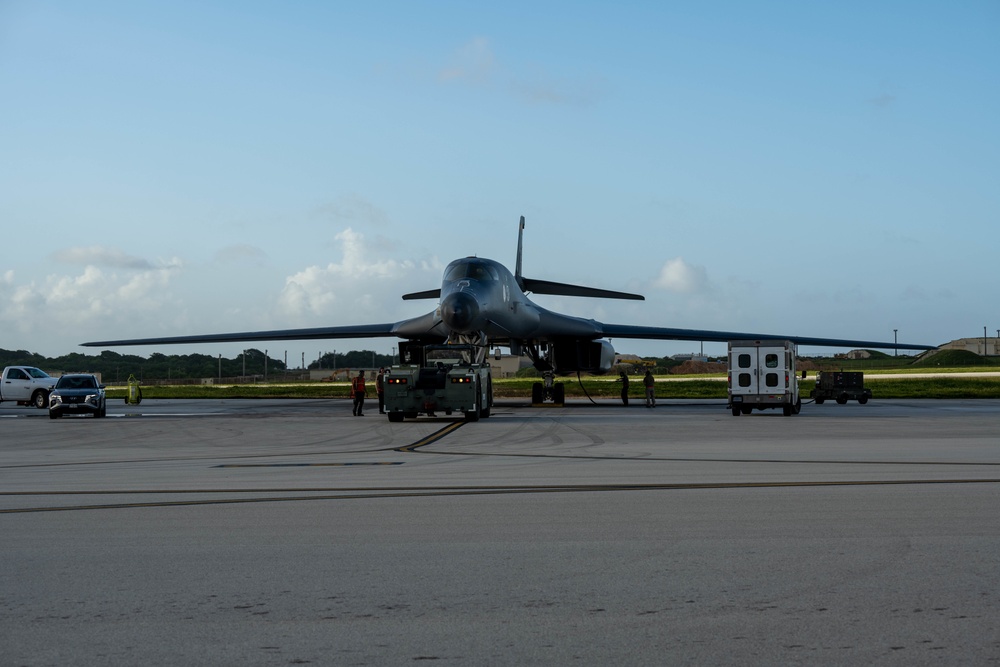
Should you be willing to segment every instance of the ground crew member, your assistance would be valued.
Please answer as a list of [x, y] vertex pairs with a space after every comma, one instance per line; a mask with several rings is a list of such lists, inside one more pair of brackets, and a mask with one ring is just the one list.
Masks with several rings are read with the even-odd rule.
[[629, 379], [626, 373], [622, 372], [619, 380], [622, 384], [621, 395], [621, 399], [624, 406], [628, 406], [628, 397]]
[[643, 384], [645, 388], [646, 406], [650, 408], [655, 406], [655, 380], [651, 372], [651, 370], [647, 369], [643, 379]]
[[384, 380], [385, 368], [383, 367], [379, 369], [375, 382], [377, 396], [380, 414], [385, 414], [384, 405]]
[[356, 377], [352, 379], [353, 412], [354, 416], [363, 416], [363, 406], [366, 395], [364, 371], [362, 369]]

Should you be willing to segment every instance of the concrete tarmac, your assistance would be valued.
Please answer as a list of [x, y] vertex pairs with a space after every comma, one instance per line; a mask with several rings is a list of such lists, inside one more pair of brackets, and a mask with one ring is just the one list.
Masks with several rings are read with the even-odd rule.
[[140, 406], [110, 405], [108, 419], [72, 418], [50, 421], [44, 411], [0, 405], [0, 665], [201, 665], [566, 664], [983, 664], [1000, 659], [1000, 401], [875, 401], [865, 405], [807, 404], [797, 417], [771, 411], [733, 418], [722, 402], [663, 401], [654, 409], [611, 402], [534, 409], [517, 402], [500, 403], [491, 418], [473, 424], [426, 418], [391, 425], [369, 400], [366, 417], [353, 417], [347, 400], [144, 401]]

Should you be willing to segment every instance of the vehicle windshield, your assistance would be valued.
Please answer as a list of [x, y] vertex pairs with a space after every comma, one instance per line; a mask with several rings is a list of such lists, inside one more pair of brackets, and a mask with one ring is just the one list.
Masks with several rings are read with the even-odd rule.
[[452, 366], [457, 364], [468, 365], [472, 363], [472, 355], [470, 350], [466, 348], [450, 348], [446, 349], [432, 349], [426, 350], [425, 357], [425, 362], [427, 366], [435, 366], [439, 363], [448, 366]]
[[27, 370], [30, 375], [34, 378], [39, 379], [49, 378], [50, 376], [42, 370], [35, 368], [28, 368]]
[[480, 281], [496, 281], [500, 279], [497, 269], [484, 261], [473, 259], [453, 263], [448, 270], [444, 278], [445, 282], [453, 282], [459, 280], [468, 279]]
[[63, 389], [93, 389], [97, 387], [96, 381], [93, 376], [61, 376], [57, 382], [56, 388]]

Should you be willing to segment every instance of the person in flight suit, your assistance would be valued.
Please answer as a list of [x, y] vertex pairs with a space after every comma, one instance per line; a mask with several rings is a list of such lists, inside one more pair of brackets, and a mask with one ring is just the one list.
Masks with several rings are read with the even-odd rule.
[[353, 412], [354, 416], [363, 416], [363, 406], [366, 395], [364, 371], [362, 369], [356, 377], [352, 379]]
[[375, 380], [375, 384], [380, 414], [385, 414], [384, 405], [384, 382], [385, 368], [383, 367], [379, 369], [379, 370]]
[[645, 388], [646, 406], [650, 408], [655, 406], [655, 380], [651, 372], [648, 368], [643, 379], [643, 384]]

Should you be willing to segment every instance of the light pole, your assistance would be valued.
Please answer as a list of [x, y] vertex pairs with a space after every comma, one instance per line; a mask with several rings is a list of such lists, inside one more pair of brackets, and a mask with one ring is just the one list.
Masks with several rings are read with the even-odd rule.
[[[894, 329], [894, 346], [898, 346], [898, 339], [897, 335], [898, 329]], [[894, 356], [898, 356], [898, 347], [894, 347]]]

